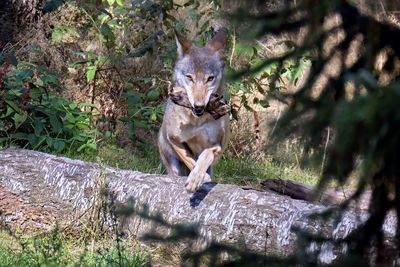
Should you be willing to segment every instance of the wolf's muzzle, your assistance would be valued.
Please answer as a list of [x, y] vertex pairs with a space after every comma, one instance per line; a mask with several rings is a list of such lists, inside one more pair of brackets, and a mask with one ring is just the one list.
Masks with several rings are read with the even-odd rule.
[[199, 117], [203, 115], [205, 107], [204, 105], [195, 105], [193, 109], [192, 109], [194, 114]]

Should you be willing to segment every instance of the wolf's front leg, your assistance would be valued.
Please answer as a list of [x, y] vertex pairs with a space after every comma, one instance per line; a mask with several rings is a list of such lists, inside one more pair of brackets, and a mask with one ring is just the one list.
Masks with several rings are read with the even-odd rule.
[[207, 170], [218, 156], [220, 155], [222, 151], [221, 146], [218, 145], [204, 150], [199, 156], [192, 171], [190, 173], [187, 180], [186, 185], [186, 189], [190, 192], [195, 192], [202, 184], [207, 182], [211, 182], [211, 178], [207, 171]]

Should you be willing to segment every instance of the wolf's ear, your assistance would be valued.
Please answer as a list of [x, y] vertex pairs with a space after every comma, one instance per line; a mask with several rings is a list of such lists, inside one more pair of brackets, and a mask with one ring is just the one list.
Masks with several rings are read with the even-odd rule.
[[192, 46], [192, 43], [189, 41], [184, 37], [175, 29], [175, 33], [177, 48], [177, 53], [178, 57], [183, 57]]
[[216, 35], [208, 42], [207, 47], [208, 47], [217, 52], [220, 54], [222, 54], [225, 46], [226, 41], [227, 33], [225, 30], [221, 30], [216, 33]]

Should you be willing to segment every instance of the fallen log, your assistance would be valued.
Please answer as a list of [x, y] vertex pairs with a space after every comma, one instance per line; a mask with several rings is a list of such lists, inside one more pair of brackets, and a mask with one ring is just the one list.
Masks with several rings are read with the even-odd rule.
[[[58, 218], [70, 219], [80, 215], [92, 205], [95, 198], [92, 194], [101, 184], [113, 193], [118, 201], [123, 202], [132, 196], [138, 205], [146, 204], [150, 214], [160, 213], [168, 223], [200, 223], [200, 234], [205, 238], [201, 241], [206, 243], [212, 240], [237, 246], [244, 246], [250, 250], [267, 255], [286, 256], [295, 250], [297, 243], [297, 236], [291, 229], [295, 227], [326, 237], [343, 238], [364, 221], [369, 216], [365, 211], [347, 210], [340, 221], [316, 219], [307, 215], [327, 212], [327, 207], [301, 200], [294, 199], [271, 192], [263, 192], [252, 190], [245, 190], [236, 185], [207, 183], [194, 194], [187, 193], [184, 186], [186, 178], [142, 173], [135, 171], [117, 169], [97, 164], [28, 150], [10, 148], [0, 151], [0, 184], [19, 198], [33, 205], [44, 207], [50, 207], [59, 212]], [[167, 229], [136, 215], [125, 221], [124, 229], [140, 237], [150, 231], [166, 234]], [[301, 248], [310, 250], [322, 248], [319, 258], [321, 262], [330, 262], [339, 256], [346, 248], [331, 244], [314, 244]], [[397, 220], [392, 216], [387, 216], [384, 227], [385, 244], [393, 244]]]

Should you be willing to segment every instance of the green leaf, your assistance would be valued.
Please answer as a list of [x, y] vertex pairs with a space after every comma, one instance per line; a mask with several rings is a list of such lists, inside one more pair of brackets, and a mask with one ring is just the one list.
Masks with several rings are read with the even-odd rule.
[[40, 76], [36, 81], [38, 86], [43, 87], [44, 85], [44, 83], [42, 79], [41, 78]]
[[31, 146], [34, 147], [38, 144], [39, 140], [39, 137], [32, 133], [28, 135], [28, 140]]
[[155, 90], [151, 90], [147, 95], [148, 100], [153, 101], [158, 99], [159, 95], [160, 95], [158, 90], [154, 89]]
[[241, 43], [238, 43], [236, 46], [236, 50], [237, 58], [240, 58], [243, 54], [247, 53], [249, 56], [249, 60], [251, 60], [254, 54], [254, 48], [251, 46], [246, 45]]
[[78, 135], [76, 135], [71, 139], [76, 140], [80, 142], [82, 142], [86, 140], [86, 137], [84, 136]]
[[141, 98], [136, 95], [132, 95], [134, 96], [129, 96], [127, 97], [128, 107], [132, 107], [140, 103], [141, 102]]
[[4, 64], [4, 63], [8, 62], [9, 59], [10, 61], [10, 63], [16, 67], [18, 66], [18, 61], [14, 54], [10, 53], [0, 52], [0, 64]]
[[96, 150], [97, 149], [97, 145], [94, 143], [87, 143], [87, 145], [86, 146], [91, 149]]
[[143, 82], [147, 84], [148, 83], [152, 82], [153, 79], [151, 78], [138, 78], [133, 81], [136, 83], [138, 83]]
[[122, 7], [124, 6], [124, 4], [122, 0], [116, 0], [117, 4]]
[[75, 110], [76, 109], [78, 104], [76, 103], [71, 103], [70, 105], [69, 103], [69, 107], [71, 110]]
[[35, 150], [45, 141], [46, 141], [47, 136], [41, 136], [35, 145], [36, 146], [31, 145], [33, 146], [33, 150]]
[[87, 80], [89, 82], [93, 80], [95, 76], [97, 69], [98, 68], [96, 68], [88, 70], [86, 74]]
[[16, 128], [18, 128], [24, 123], [28, 116], [27, 112], [25, 111], [24, 110], [23, 115], [19, 114], [20, 113], [15, 113], [13, 117], [14, 123]]
[[150, 127], [149, 123], [147, 121], [141, 120], [143, 121], [135, 120], [134, 122], [134, 126], [140, 128], [145, 129], [149, 129]]
[[129, 117], [120, 117], [118, 120], [122, 122], [130, 122], [131, 121]]
[[89, 148], [95, 150], [97, 149], [97, 145], [94, 143], [87, 143], [82, 145], [78, 148], [78, 152], [84, 149]]
[[7, 110], [7, 114], [9, 115], [13, 112], [19, 112], [20, 110], [20, 109], [17, 104], [13, 101], [8, 100], [6, 99], [5, 101], [9, 107], [13, 108], [11, 109], [11, 113], [8, 112], [8, 110]]
[[64, 119], [70, 123], [74, 124], [76, 121], [75, 117], [70, 113], [67, 113], [64, 118]]
[[13, 135], [12, 136], [13, 139], [20, 140], [28, 140], [28, 135], [26, 133], [18, 132]]
[[0, 118], [5, 118], [12, 114], [13, 112], [14, 114], [14, 110], [9, 106], [7, 106], [7, 111], [5, 115], [0, 116]]
[[57, 134], [61, 133], [62, 131], [62, 124], [57, 116], [53, 113], [52, 114], [51, 113], [49, 117], [50, 119], [50, 123], [52, 127], [52, 131]]
[[46, 137], [46, 142], [49, 147], [52, 147], [53, 145], [53, 139], [49, 136]]
[[209, 22], [211, 21], [207, 20], [201, 27], [200, 32], [201, 33], [205, 32], [207, 30], [209, 26]]
[[85, 148], [86, 146], [86, 144], [84, 144], [80, 146], [77, 150], [79, 152]]
[[44, 84], [55, 84], [55, 85], [59, 84], [59, 79], [57, 75], [47, 74], [45, 75], [40, 76], [40, 78]]
[[115, 0], [107, 0], [108, 5], [111, 6], [115, 3]]
[[61, 140], [55, 140], [53, 143], [53, 147], [59, 152], [61, 152], [65, 147], [65, 142]]
[[16, 77], [16, 82], [26, 81], [30, 81], [33, 76], [34, 76], [34, 72], [32, 70], [28, 69], [23, 69], [19, 71]]
[[126, 82], [124, 85], [124, 87], [128, 90], [132, 90], [134, 87], [132, 83]]
[[78, 104], [78, 105], [90, 107], [95, 109], [99, 109], [96, 107], [96, 105], [89, 103], [81, 102], [79, 103]]
[[36, 117], [35, 116], [34, 123], [34, 134], [38, 137], [40, 136], [44, 128], [43, 122], [41, 120], [43, 119]]
[[77, 37], [79, 37], [79, 35], [77, 31], [75, 29], [68, 26], [63, 25], [61, 26], [55, 26], [54, 31], [53, 29], [51, 40], [52, 38], [52, 44], [53, 44], [61, 40], [67, 36], [67, 34]]
[[152, 113], [151, 115], [151, 119], [152, 121], [156, 121], [157, 119], [157, 114], [156, 113]]
[[80, 129], [89, 130], [90, 128], [88, 125], [80, 122], [79, 122], [75, 124], [77, 125], [76, 126], [80, 128]]
[[135, 128], [134, 123], [130, 123], [129, 125], [128, 138], [132, 140], [135, 140], [136, 138], [135, 132]]
[[37, 99], [42, 96], [42, 93], [39, 88], [36, 87], [31, 85], [30, 97], [33, 99]]
[[103, 23], [100, 30], [101, 30], [101, 33], [103, 36], [107, 41], [108, 42], [113, 42], [115, 40], [115, 36], [113, 32], [107, 23]]
[[268, 100], [264, 99], [260, 100], [259, 98], [254, 98], [253, 103], [256, 104], [257, 104], [263, 107], [264, 108], [270, 107], [269, 106], [269, 104]]
[[76, 36], [74, 37], [79, 37], [79, 33], [73, 28], [71, 27], [65, 26], [66, 30], [66, 32], [70, 34], [71, 35]]

